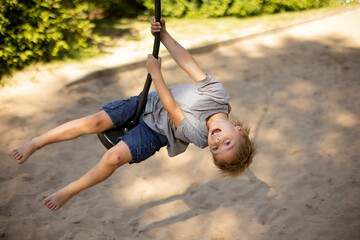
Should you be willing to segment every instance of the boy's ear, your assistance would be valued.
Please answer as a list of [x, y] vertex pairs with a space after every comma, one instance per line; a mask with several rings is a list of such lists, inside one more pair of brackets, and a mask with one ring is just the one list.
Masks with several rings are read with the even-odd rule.
[[247, 134], [249, 134], [246, 129], [247, 128], [244, 128], [240, 126], [235, 126], [236, 130], [242, 133], [243, 134], [249, 135]]

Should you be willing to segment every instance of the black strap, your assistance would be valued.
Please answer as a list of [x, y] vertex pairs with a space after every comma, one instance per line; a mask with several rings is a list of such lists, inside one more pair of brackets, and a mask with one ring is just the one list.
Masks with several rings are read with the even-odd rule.
[[[136, 113], [133, 120], [132, 120], [127, 128], [130, 130], [131, 129], [138, 124], [139, 119], [147, 99], [148, 94], [152, 81], [151, 75], [148, 73], [144, 87], [142, 92], [140, 98]], [[155, 34], [154, 44], [153, 47], [153, 51], [152, 55], [156, 58], [158, 58], [159, 51], [160, 45], [160, 34], [159, 32]], [[160, 0], [155, 0], [155, 17], [157, 22], [160, 22], [161, 14], [161, 7]]]
[[[151, 75], [148, 73], [140, 98], [135, 115], [128, 125], [123, 128], [117, 129], [114, 128], [97, 134], [103, 145], [108, 149], [112, 147], [117, 144], [118, 138], [124, 135], [138, 124], [140, 116], [142, 112], [147, 99], [148, 94], [152, 81]], [[155, 36], [153, 48], [153, 53], [152, 53], [155, 58], [158, 58], [159, 51], [160, 45], [160, 33], [156, 33]], [[161, 5], [160, 0], [155, 0], [155, 17], [157, 22], [160, 22], [161, 14]]]

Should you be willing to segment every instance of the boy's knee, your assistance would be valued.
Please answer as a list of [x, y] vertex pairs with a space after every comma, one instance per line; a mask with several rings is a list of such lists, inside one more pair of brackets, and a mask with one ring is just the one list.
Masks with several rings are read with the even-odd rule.
[[93, 127], [100, 130], [100, 129], [102, 125], [103, 121], [100, 115], [98, 114], [96, 114], [92, 116], [90, 123], [91, 125], [92, 123]]
[[131, 153], [129, 149], [126, 144], [122, 141], [121, 140], [118, 144], [108, 150], [105, 154], [102, 160], [103, 164], [104, 164], [110, 167], [115, 168], [119, 167], [126, 163], [129, 163], [132, 159]]
[[106, 163], [108, 166], [115, 167], [119, 167], [126, 163], [126, 160], [119, 151], [113, 151], [110, 149], [106, 154]]
[[90, 128], [93, 129], [98, 132], [101, 132], [110, 128], [113, 127], [112, 124], [111, 120], [105, 119], [107, 116], [104, 115], [104, 113], [100, 112], [96, 114], [90, 116], [90, 118], [88, 122]]

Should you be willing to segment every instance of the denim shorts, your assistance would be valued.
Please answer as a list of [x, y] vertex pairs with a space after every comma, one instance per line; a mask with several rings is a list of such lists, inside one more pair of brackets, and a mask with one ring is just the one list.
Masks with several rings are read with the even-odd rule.
[[[129, 131], [125, 136], [119, 137], [118, 141], [122, 141], [126, 143], [130, 150], [132, 156], [132, 160], [129, 164], [135, 163], [139, 163], [153, 155], [163, 147], [167, 145], [167, 138], [163, 135], [156, 132], [146, 125], [146, 124], [143, 120], [143, 116], [142, 114], [139, 120], [139, 124]], [[131, 98], [120, 100], [106, 104], [101, 109], [105, 111], [109, 116], [113, 123], [115, 128], [119, 128], [122, 126], [126, 125], [131, 121], [135, 114], [140, 97], [140, 95]]]

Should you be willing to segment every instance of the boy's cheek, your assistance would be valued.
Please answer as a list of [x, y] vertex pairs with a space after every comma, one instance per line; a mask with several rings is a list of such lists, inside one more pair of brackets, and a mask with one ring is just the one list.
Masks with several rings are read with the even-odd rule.
[[210, 139], [208, 139], [208, 144], [210, 151], [211, 149], [214, 145]]

